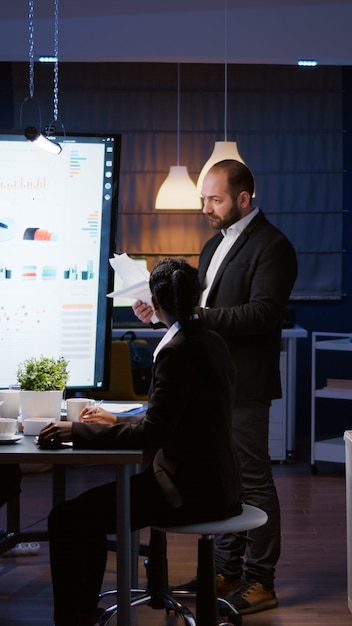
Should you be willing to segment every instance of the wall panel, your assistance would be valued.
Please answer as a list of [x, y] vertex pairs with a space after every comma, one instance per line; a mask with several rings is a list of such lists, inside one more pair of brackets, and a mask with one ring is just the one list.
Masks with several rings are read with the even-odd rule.
[[[295, 299], [340, 299], [342, 294], [343, 175], [342, 70], [336, 67], [300, 68], [293, 66], [242, 66], [228, 65], [227, 139], [237, 141], [240, 153], [254, 173], [256, 180], [256, 202], [288, 236], [298, 251], [299, 275], [293, 294]], [[122, 133], [121, 173], [117, 241], [117, 250], [148, 257], [150, 267], [158, 256], [168, 254], [192, 255], [195, 260], [202, 243], [212, 234], [204, 216], [190, 212], [165, 213], [154, 211], [156, 192], [167, 175], [170, 165], [177, 165], [177, 64], [159, 63], [90, 63], [86, 64], [62, 63], [59, 70], [59, 116], [68, 131], [109, 130]], [[193, 181], [213, 149], [214, 141], [224, 139], [225, 124], [224, 89], [224, 66], [216, 64], [189, 64], [181, 66], [180, 97], [180, 164], [187, 165]], [[35, 66], [36, 96], [40, 102], [44, 123], [52, 120], [52, 67]], [[15, 116], [19, 115], [20, 105], [28, 91], [28, 64], [12, 64]]]

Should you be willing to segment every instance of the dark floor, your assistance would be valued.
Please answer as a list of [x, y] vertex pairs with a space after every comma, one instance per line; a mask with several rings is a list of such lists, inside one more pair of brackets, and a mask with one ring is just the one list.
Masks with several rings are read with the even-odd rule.
[[[297, 447], [294, 463], [273, 464], [273, 470], [282, 508], [282, 553], [277, 569], [276, 590], [280, 603], [277, 609], [243, 617], [243, 625], [266, 626], [330, 626], [335, 623], [341, 626], [351, 626], [352, 617], [347, 604], [345, 471], [343, 465], [331, 463], [318, 463], [318, 474], [312, 475], [307, 446]], [[0, 626], [50, 626], [52, 622], [52, 600], [47, 542], [40, 542], [40, 554], [33, 556], [0, 556]], [[40, 473], [25, 473], [23, 480], [23, 491], [21, 499], [22, 528], [45, 529], [46, 523], [45, 519], [51, 507], [51, 470]], [[187, 535], [168, 535], [169, 582], [174, 585], [188, 580], [195, 575], [197, 538]], [[115, 470], [96, 467], [73, 468], [68, 468], [67, 492], [69, 497], [93, 485], [111, 478]], [[133, 626], [164, 626], [166, 621], [165, 613], [143, 606], [133, 610]], [[110, 553], [104, 584], [105, 590], [115, 586], [116, 554]], [[143, 558], [139, 560], [139, 583], [142, 587], [145, 583]], [[0, 510], [0, 528], [6, 527], [6, 507]], [[147, 542], [149, 533], [147, 529], [141, 533], [140, 540]], [[180, 624], [180, 619], [172, 623]]]

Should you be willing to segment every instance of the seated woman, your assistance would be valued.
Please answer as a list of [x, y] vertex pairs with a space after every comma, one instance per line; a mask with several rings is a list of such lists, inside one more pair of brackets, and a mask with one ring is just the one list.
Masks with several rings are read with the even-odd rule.
[[[181, 259], [166, 258], [155, 265], [150, 276], [150, 287], [154, 307], [159, 319], [169, 329], [155, 350], [152, 379], [145, 416], [116, 418], [99, 407], [85, 417], [88, 408], [81, 412], [81, 422], [57, 422], [44, 428], [39, 437], [39, 445], [48, 446], [53, 438], [56, 442], [71, 441], [76, 448], [143, 449], [151, 460], [143, 471], [131, 477], [131, 504], [130, 517], [132, 530], [155, 525], [164, 526], [220, 519], [242, 513], [239, 465], [231, 442], [232, 434], [231, 422], [234, 403], [234, 367], [225, 342], [217, 333], [205, 329], [193, 310], [198, 301], [200, 288], [197, 270]], [[54, 618], [56, 626], [90, 626], [96, 622], [97, 603], [106, 565], [106, 535], [114, 532], [116, 521], [116, 491], [114, 482], [90, 490], [54, 508], [48, 520], [52, 580], [54, 596]]]
[[13, 498], [21, 493], [21, 485], [22, 473], [20, 465], [16, 464], [0, 464], [0, 482], [1, 486], [0, 491], [0, 508], [6, 503]]

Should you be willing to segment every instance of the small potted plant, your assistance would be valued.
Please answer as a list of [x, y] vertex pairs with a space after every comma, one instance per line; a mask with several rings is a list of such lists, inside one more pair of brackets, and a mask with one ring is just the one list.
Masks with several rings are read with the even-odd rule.
[[33, 357], [27, 359], [18, 365], [17, 378], [20, 385], [20, 396], [22, 420], [30, 418], [41, 418], [60, 419], [61, 407], [63, 394], [68, 378], [68, 361], [63, 357], [56, 359], [42, 356], [37, 358]]

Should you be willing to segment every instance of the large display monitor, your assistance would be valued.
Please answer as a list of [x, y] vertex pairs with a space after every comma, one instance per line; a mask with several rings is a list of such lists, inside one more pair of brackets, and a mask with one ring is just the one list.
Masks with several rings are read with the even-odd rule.
[[63, 148], [59, 155], [49, 154], [26, 139], [22, 132], [0, 131], [0, 389], [15, 383], [18, 364], [28, 358], [42, 355], [57, 358], [63, 355], [69, 362], [69, 379], [67, 387], [74, 389], [103, 389], [108, 386], [112, 301], [106, 295], [113, 289], [113, 273], [109, 261], [115, 250], [115, 234], [118, 203], [118, 186], [120, 163], [120, 135], [69, 133], [54, 138]]

